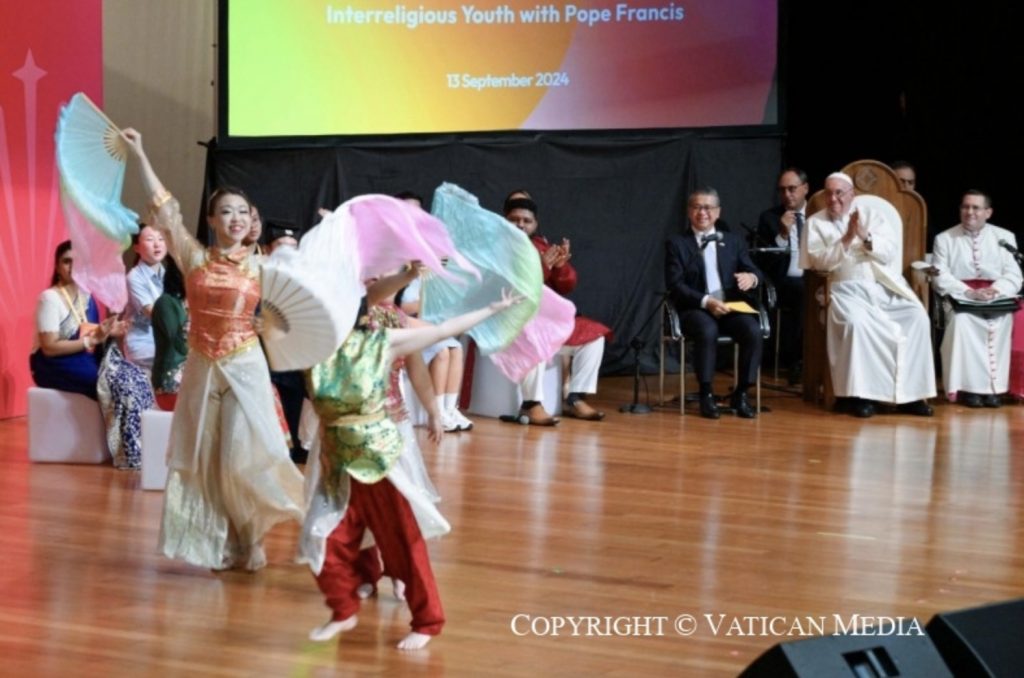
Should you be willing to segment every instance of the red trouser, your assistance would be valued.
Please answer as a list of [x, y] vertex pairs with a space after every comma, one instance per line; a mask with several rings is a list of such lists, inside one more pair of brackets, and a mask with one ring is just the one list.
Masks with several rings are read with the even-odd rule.
[[360, 555], [360, 546], [366, 529], [371, 529], [389, 575], [404, 582], [406, 599], [412, 614], [412, 631], [428, 635], [439, 635], [445, 619], [429, 561], [427, 548], [408, 502], [387, 479], [373, 484], [364, 484], [350, 478], [350, 499], [344, 518], [328, 538], [324, 565], [316, 580], [336, 621], [348, 618], [358, 611], [360, 603], [356, 590], [363, 580], [356, 565]]
[[386, 574], [390, 576], [382, 566], [380, 553], [378, 547], [375, 545], [361, 550], [354, 566], [361, 584], [371, 584], [375, 593], [377, 589], [377, 582]]

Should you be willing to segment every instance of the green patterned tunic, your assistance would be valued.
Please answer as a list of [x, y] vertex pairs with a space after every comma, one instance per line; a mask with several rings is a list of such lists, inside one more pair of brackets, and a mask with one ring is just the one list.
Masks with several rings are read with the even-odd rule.
[[332, 357], [307, 372], [307, 386], [314, 408], [322, 422], [322, 447], [332, 460], [330, 477], [324, 477], [328, 485], [337, 487], [338, 474], [345, 472], [361, 483], [371, 484], [382, 480], [399, 457], [403, 448], [402, 438], [394, 423], [387, 417], [384, 409], [388, 390], [388, 377], [391, 369], [386, 330], [356, 328]]

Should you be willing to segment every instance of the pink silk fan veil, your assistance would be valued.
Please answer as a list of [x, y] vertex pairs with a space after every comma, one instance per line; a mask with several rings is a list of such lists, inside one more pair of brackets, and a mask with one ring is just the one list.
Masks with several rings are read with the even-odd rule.
[[61, 184], [61, 200], [75, 256], [73, 275], [75, 281], [111, 310], [120, 311], [125, 307], [128, 295], [122, 253], [129, 246], [131, 235], [138, 232], [137, 215], [121, 203], [127, 153], [118, 128], [83, 93], [76, 93], [60, 113], [55, 136], [57, 161]]
[[[574, 328], [576, 310], [574, 305], [545, 286], [538, 252], [527, 236], [501, 216], [482, 208], [475, 196], [454, 184], [444, 183], [434, 192], [433, 213], [445, 223], [457, 249], [480, 271], [481, 281], [468, 289], [436, 276], [428, 277], [423, 284], [422, 315], [426, 320], [434, 322], [477, 308], [499, 297], [502, 289], [512, 289], [526, 298], [522, 303], [484, 321], [469, 332], [482, 352], [512, 381], [519, 382], [537, 365], [550, 359], [567, 340]], [[458, 278], [462, 275], [457, 266], [449, 265], [449, 271]]]
[[458, 252], [444, 224], [435, 217], [416, 206], [386, 195], [365, 195], [346, 201], [335, 211], [352, 220], [356, 236], [362, 280], [389, 275], [411, 261], [418, 260], [428, 269], [448, 279], [454, 278], [446, 269], [442, 259], [450, 261], [479, 281], [480, 275], [476, 268]]
[[263, 292], [264, 346], [271, 364], [276, 370], [306, 369], [330, 357], [343, 342], [355, 323], [364, 289], [362, 281], [390, 273], [412, 260], [419, 260], [438, 271], [442, 271], [442, 257], [461, 260], [442, 224], [419, 208], [388, 196], [370, 194], [347, 201], [333, 212], [325, 213], [324, 219], [303, 237], [297, 249], [281, 248], [266, 259], [261, 270]]

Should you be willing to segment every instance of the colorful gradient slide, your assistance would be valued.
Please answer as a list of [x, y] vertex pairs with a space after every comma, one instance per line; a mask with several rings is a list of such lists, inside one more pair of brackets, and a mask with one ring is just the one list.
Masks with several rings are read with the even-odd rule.
[[514, 130], [567, 130], [696, 127], [775, 124], [774, 83], [777, 58], [777, 0], [605, 0], [546, 3], [509, 1], [501, 3], [316, 0], [233, 0], [228, 9], [226, 105], [229, 137], [346, 135]]

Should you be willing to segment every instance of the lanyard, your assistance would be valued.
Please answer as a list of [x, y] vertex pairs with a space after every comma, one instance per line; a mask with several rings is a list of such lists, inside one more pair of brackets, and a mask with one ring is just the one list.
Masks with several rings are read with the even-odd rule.
[[84, 306], [81, 302], [81, 295], [77, 293], [74, 302], [70, 297], [65, 286], [60, 284], [59, 289], [63, 296], [68, 307], [80, 326], [88, 322], [85, 312]]

